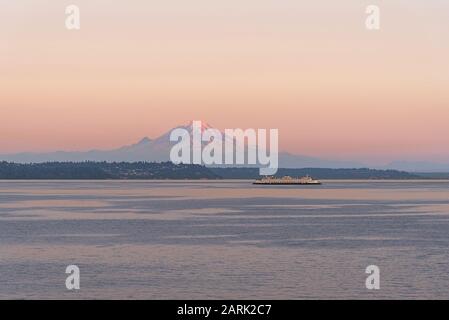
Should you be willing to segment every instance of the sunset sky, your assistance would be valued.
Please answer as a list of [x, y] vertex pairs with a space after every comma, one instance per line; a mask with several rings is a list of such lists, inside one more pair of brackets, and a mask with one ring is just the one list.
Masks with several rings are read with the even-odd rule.
[[[0, 0], [0, 153], [31, 151], [106, 149], [133, 143], [145, 136], [155, 138], [171, 128], [192, 120], [203, 120], [218, 128], [279, 128], [280, 149], [306, 155], [381, 163], [397, 159], [449, 161], [449, 0], [334, 1], [328, 0], [301, 1], [297, 0], [175, 0], [153, 1], [78, 0], [68, 1], [40, 0]], [[375, 3], [381, 8], [381, 31], [368, 31], [365, 27], [365, 7]], [[70, 31], [65, 28], [65, 7], [71, 3], [81, 8], [81, 31]]]

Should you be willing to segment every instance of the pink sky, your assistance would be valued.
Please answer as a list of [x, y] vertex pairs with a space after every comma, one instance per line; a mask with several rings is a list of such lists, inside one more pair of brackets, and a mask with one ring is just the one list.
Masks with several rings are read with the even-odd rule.
[[[397, 159], [449, 160], [449, 3], [443, 0], [381, 1], [381, 31], [369, 32], [364, 27], [366, 1], [276, 1], [272, 0], [224, 1], [197, 0], [139, 1], [72, 1], [19, 0], [0, 3], [0, 153], [27, 151], [105, 149], [133, 143], [144, 136], [155, 137], [175, 126], [193, 120], [204, 120], [217, 128], [278, 128], [280, 132], [280, 148], [291, 152], [315, 156], [382, 162]], [[67, 31], [64, 26], [65, 4], [78, 4], [81, 10], [81, 31]]]

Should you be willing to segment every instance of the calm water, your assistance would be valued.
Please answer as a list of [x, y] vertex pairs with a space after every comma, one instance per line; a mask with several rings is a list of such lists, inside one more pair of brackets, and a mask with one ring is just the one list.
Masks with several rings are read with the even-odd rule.
[[[188, 299], [207, 298], [240, 299], [367, 298], [449, 298], [449, 181], [370, 182], [366, 181], [330, 181], [319, 187], [294, 187], [254, 186], [248, 181], [192, 182], [188, 181], [132, 182], [121, 181], [61, 182], [24, 181], [16, 182], [0, 181], [0, 299], [66, 298], [71, 299], [103, 298], [108, 299]], [[75, 292], [65, 289], [65, 267], [72, 263], [81, 268], [81, 290]], [[381, 289], [373, 292], [365, 288], [365, 268], [372, 264], [379, 265], [381, 272]]]

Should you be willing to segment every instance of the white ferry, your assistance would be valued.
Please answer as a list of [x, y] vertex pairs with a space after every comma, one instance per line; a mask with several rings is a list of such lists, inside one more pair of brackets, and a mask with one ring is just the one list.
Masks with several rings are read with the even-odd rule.
[[269, 177], [265, 177], [261, 179], [254, 181], [253, 184], [260, 185], [321, 185], [322, 183], [318, 180], [313, 179], [309, 176], [307, 176], [299, 178], [293, 178], [289, 176], [285, 176], [281, 178]]

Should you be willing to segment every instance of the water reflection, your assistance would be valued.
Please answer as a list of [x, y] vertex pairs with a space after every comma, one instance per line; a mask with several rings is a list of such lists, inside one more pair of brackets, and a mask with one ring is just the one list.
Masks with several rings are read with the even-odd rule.
[[[81, 298], [164, 299], [168, 298], [273, 299], [326, 298], [449, 298], [448, 250], [449, 240], [449, 182], [433, 181], [333, 181], [313, 189], [252, 186], [249, 181], [161, 181], [157, 182], [137, 181], [55, 181], [0, 181], [0, 298]], [[82, 271], [82, 289], [75, 293], [65, 290], [65, 266], [76, 263]], [[382, 281], [381, 290], [374, 293], [365, 289], [365, 266], [375, 264], [381, 267]]]

